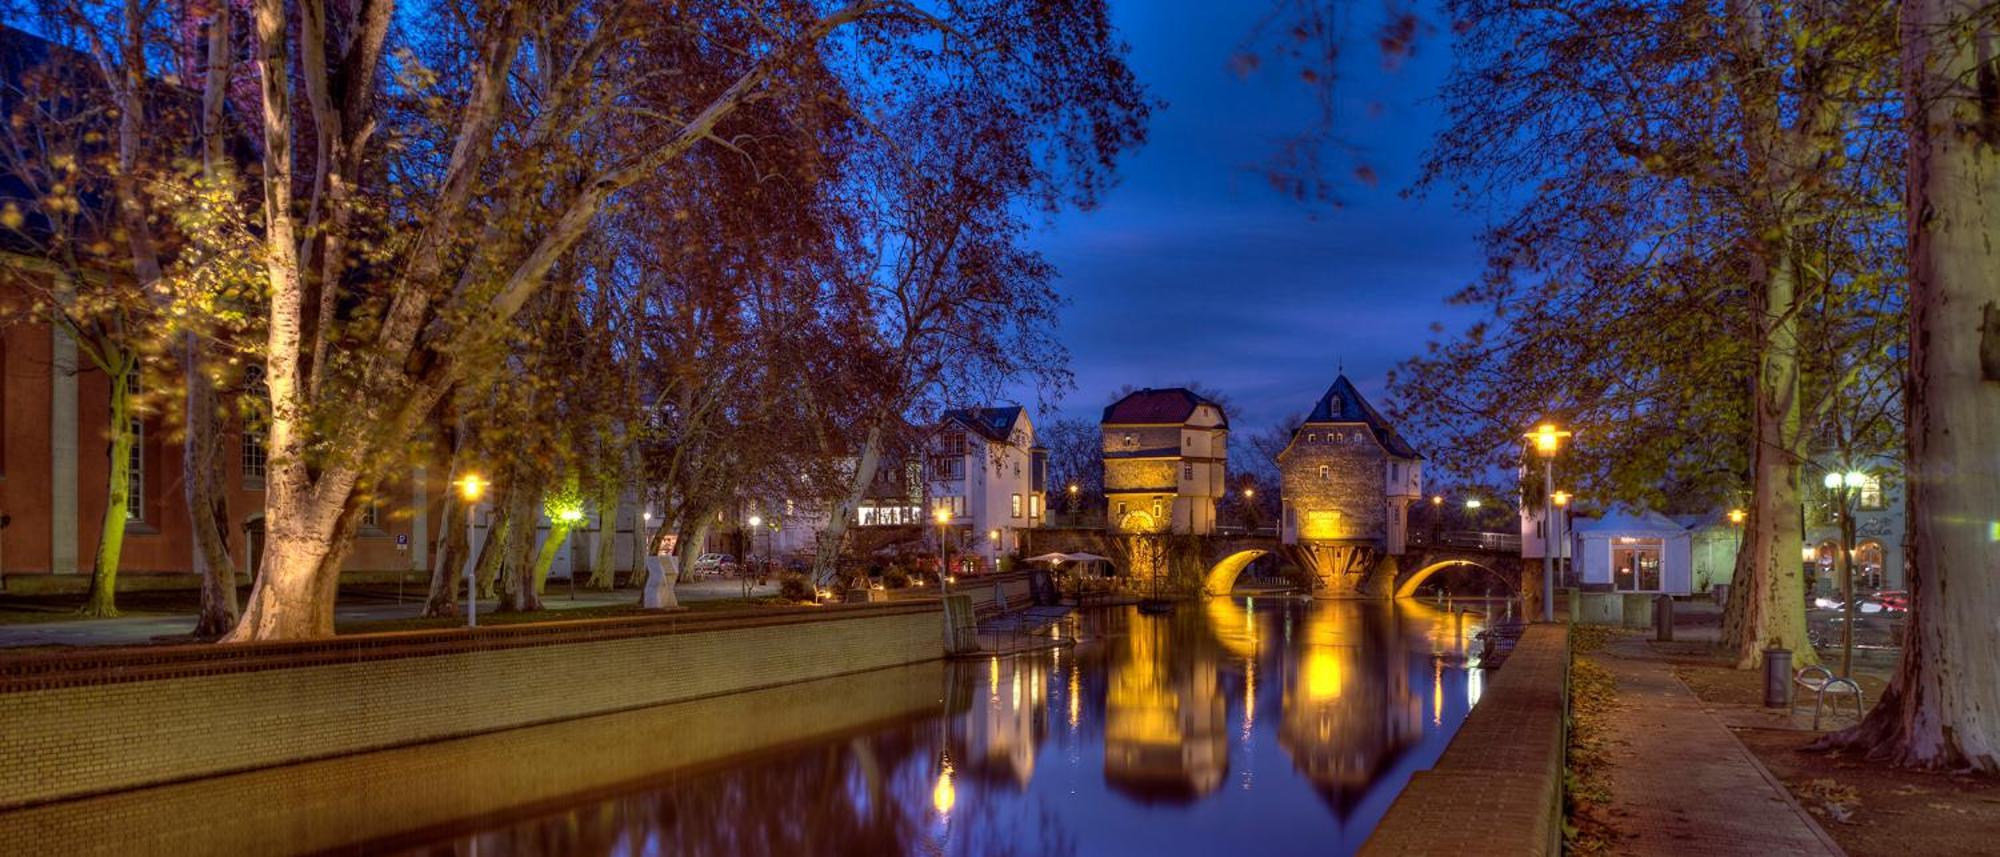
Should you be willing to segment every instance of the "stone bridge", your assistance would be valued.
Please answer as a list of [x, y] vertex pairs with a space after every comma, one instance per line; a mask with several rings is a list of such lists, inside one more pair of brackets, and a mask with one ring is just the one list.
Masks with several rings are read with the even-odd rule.
[[1117, 572], [1145, 582], [1157, 574], [1161, 590], [1182, 593], [1227, 594], [1253, 561], [1271, 553], [1298, 570], [1298, 583], [1321, 596], [1409, 597], [1437, 574], [1475, 568], [1518, 594], [1524, 582], [1518, 539], [1502, 534], [1454, 534], [1427, 544], [1420, 540], [1399, 556], [1384, 555], [1372, 547], [1329, 545], [1283, 545], [1272, 531], [1201, 536], [1163, 534], [1148, 536], [1116, 534], [1093, 528], [1044, 528], [1021, 531], [1022, 555], [1086, 552], [1109, 557]]

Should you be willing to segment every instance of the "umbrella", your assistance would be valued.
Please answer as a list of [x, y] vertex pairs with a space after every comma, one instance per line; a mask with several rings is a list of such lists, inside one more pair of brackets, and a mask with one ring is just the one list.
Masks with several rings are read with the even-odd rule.
[[1070, 560], [1071, 555], [1055, 552], [1029, 558], [1027, 561], [1032, 562], [1039, 562], [1058, 563]]
[[1089, 553], [1075, 553], [1067, 555], [1067, 559], [1074, 561], [1101, 561], [1110, 562], [1110, 558]]

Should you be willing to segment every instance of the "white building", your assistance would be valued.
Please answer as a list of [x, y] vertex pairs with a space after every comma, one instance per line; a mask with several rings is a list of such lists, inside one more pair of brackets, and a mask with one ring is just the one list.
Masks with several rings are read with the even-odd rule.
[[1046, 451], [1035, 445], [1033, 426], [1023, 407], [1013, 406], [948, 411], [931, 442], [927, 483], [932, 518], [925, 522], [935, 530], [940, 510], [949, 517], [951, 555], [975, 560], [959, 567], [995, 570], [999, 558], [1019, 550], [1019, 531], [1042, 526], [1046, 511]]
[[1599, 519], [1575, 518], [1571, 525], [1579, 587], [1586, 592], [1693, 594], [1692, 535], [1684, 525], [1656, 512], [1615, 507]]

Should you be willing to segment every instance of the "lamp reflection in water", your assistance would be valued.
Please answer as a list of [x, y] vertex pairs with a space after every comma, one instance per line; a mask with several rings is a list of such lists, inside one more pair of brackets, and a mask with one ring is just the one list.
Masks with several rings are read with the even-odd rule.
[[1411, 657], [1431, 647], [1421, 636], [1402, 637], [1401, 616], [1392, 604], [1329, 601], [1312, 604], [1297, 641], [1300, 670], [1286, 681], [1279, 723], [1279, 744], [1323, 799], [1344, 817], [1351, 812], [1374, 782], [1425, 735], [1424, 701], [1412, 686]]
[[942, 758], [940, 775], [932, 792], [933, 807], [940, 817], [947, 817], [956, 802], [956, 791], [954, 783], [954, 770], [948, 754]]

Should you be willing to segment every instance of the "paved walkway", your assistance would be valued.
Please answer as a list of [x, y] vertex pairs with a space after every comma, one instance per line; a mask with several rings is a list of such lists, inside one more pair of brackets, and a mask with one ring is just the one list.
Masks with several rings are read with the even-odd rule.
[[[64, 645], [73, 646], [146, 644], [159, 637], [183, 637], [192, 634], [197, 617], [193, 613], [121, 616], [117, 618], [0, 625], [0, 651], [7, 647]], [[380, 594], [376, 588], [363, 595], [345, 598], [336, 606], [336, 622], [350, 622], [414, 618], [421, 613], [425, 592], [422, 583], [413, 583], [400, 603]], [[576, 588], [573, 595], [566, 580], [550, 579], [543, 599], [544, 608], [555, 611], [636, 603], [640, 593], [634, 589], [603, 591]], [[677, 584], [676, 597], [683, 602], [743, 597], [739, 580], [723, 579]], [[481, 600], [479, 614], [488, 615], [498, 607], [495, 600]], [[776, 585], [766, 585], [752, 590], [757, 596], [775, 594]]]
[[1592, 657], [1617, 678], [1620, 705], [1611, 725], [1611, 814], [1624, 834], [1617, 842], [1617, 853], [1632, 855], [1838, 855], [1843, 853], [1695, 694], [1674, 675], [1671, 665], [1652, 654], [1643, 639], [1623, 638]]

